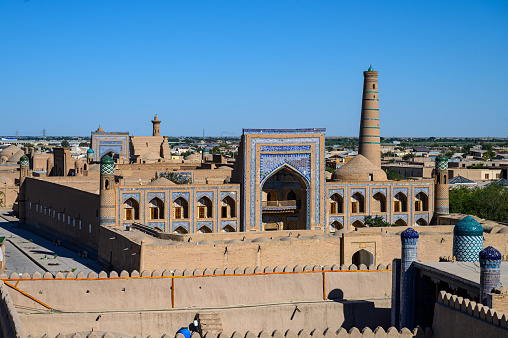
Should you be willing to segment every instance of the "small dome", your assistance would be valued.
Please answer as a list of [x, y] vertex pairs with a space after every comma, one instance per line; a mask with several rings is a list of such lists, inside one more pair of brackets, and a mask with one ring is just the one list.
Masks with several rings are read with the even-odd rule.
[[141, 156], [141, 159], [146, 160], [158, 160], [162, 158], [156, 154], [152, 152], [147, 152]]
[[400, 233], [401, 239], [418, 239], [419, 237], [419, 235], [417, 231], [410, 227]]
[[334, 171], [332, 175], [332, 181], [368, 181], [370, 180], [375, 181], [387, 181], [387, 177], [385, 172], [381, 169], [375, 165], [362, 155], [358, 154], [351, 160], [344, 165]]
[[368, 71], [374, 71], [374, 70], [371, 64], [370, 67], [369, 66]]
[[497, 233], [504, 234], [508, 234], [508, 227], [503, 227], [502, 229], [497, 232]]
[[488, 246], [488, 247], [479, 252], [479, 258], [482, 260], [501, 260], [501, 255], [499, 251], [491, 246]]
[[83, 161], [80, 159], [76, 159], [75, 162], [75, 167], [83, 167], [84, 165]]
[[87, 151], [87, 154], [94, 154], [94, 150], [91, 148], [90, 147]]
[[201, 156], [199, 154], [195, 153], [191, 154], [185, 157], [184, 160], [201, 160]]
[[104, 155], [106, 156], [103, 156], [100, 163], [103, 164], [114, 164], [114, 162], [112, 158], [108, 155]]
[[474, 218], [470, 216], [466, 216], [461, 220], [454, 226], [454, 235], [461, 236], [483, 236], [483, 229], [479, 222], [477, 222]]
[[28, 165], [29, 163], [29, 158], [25, 155], [23, 155], [20, 159], [20, 164], [23, 165]]
[[229, 176], [225, 178], [224, 183], [225, 184], [229, 184], [231, 180], [231, 176], [230, 178]]
[[162, 186], [175, 185], [177, 184], [164, 177], [160, 177], [151, 182], [147, 184], [153, 186]]
[[14, 145], [10, 145], [1, 151], [0, 152], [0, 157], [4, 156], [8, 158], [10, 157], [21, 150], [20, 148]]
[[22, 150], [20, 150], [8, 158], [7, 163], [18, 163], [24, 155], [24, 151]]
[[95, 131], [98, 132], [104, 132], [104, 130], [99, 126], [97, 130]]

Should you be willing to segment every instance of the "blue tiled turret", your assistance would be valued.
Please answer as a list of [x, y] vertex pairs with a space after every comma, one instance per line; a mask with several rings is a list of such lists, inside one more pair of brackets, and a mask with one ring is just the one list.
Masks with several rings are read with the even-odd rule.
[[400, 327], [412, 327], [412, 321], [411, 321], [414, 305], [412, 301], [414, 293], [414, 268], [411, 266], [412, 262], [417, 260], [417, 243], [419, 236], [418, 232], [412, 228], [409, 227], [401, 233], [401, 244], [402, 248], [401, 253], [400, 284], [401, 291], [400, 292]]
[[113, 174], [114, 172], [114, 162], [112, 158], [108, 155], [106, 155], [101, 159], [100, 166], [100, 173], [103, 174]]
[[472, 216], [467, 216], [456, 224], [454, 228], [453, 247], [453, 256], [455, 256], [457, 261], [468, 262], [478, 262], [480, 252], [483, 248], [483, 229], [479, 222], [477, 222]]
[[487, 294], [491, 293], [492, 289], [500, 285], [500, 275], [501, 255], [499, 251], [491, 246], [489, 246], [481, 251], [479, 254], [480, 268], [480, 302], [484, 305], [492, 306], [491, 304], [487, 304]]

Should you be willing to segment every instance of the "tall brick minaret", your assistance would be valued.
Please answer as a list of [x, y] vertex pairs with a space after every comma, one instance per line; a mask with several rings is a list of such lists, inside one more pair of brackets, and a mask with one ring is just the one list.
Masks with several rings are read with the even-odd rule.
[[364, 72], [364, 81], [362, 107], [359, 140], [359, 154], [364, 156], [377, 166], [381, 168], [380, 139], [379, 108], [378, 85], [378, 72], [373, 70], [371, 65], [368, 70]]
[[157, 115], [155, 115], [154, 120], [150, 121], [153, 123], [153, 136], [160, 136], [160, 126], [161, 120], [159, 120]]

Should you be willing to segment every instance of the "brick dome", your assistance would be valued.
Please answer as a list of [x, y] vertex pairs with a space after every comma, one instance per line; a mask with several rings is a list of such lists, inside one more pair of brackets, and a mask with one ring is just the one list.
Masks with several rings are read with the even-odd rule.
[[365, 157], [362, 155], [358, 154], [351, 160], [333, 172], [332, 177], [332, 181], [387, 181], [387, 177], [385, 172], [383, 170], [376, 166]]

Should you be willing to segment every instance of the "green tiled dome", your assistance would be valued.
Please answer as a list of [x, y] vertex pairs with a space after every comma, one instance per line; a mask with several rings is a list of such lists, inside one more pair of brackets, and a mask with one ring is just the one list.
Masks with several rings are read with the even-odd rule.
[[25, 166], [29, 165], [29, 158], [25, 155], [23, 155], [20, 159], [20, 165], [25, 165]]
[[454, 227], [454, 235], [461, 236], [483, 236], [483, 229], [479, 222], [477, 222], [474, 218], [470, 216], [466, 216], [466, 217], [459, 221]]
[[112, 158], [108, 155], [104, 155], [106, 156], [102, 157], [101, 162], [99, 163], [104, 164], [114, 164], [114, 162]]
[[435, 168], [438, 169], [448, 169], [448, 158], [443, 154], [439, 154], [435, 159]]

